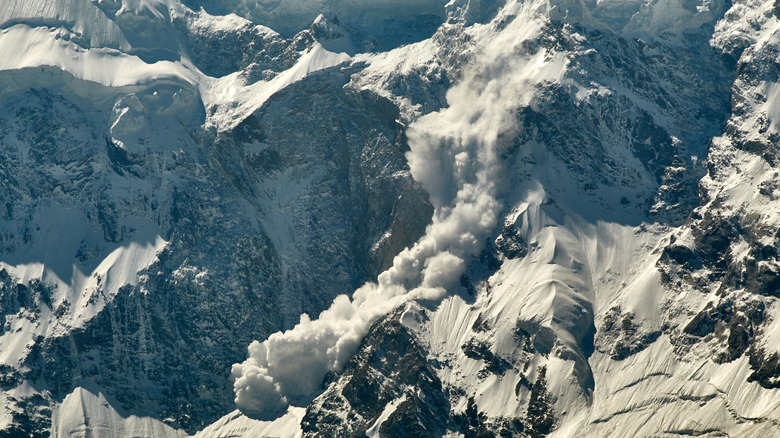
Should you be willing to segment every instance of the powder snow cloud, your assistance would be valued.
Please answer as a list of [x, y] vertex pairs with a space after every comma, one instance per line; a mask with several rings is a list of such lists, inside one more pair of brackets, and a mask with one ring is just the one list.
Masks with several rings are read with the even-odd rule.
[[413, 177], [424, 185], [434, 207], [434, 216], [423, 237], [395, 257], [392, 267], [378, 276], [376, 283], [367, 283], [356, 291], [351, 298], [341, 294], [316, 320], [304, 314], [293, 329], [273, 334], [263, 342], [254, 341], [249, 347], [249, 359], [232, 367], [237, 406], [245, 412], [260, 418], [273, 418], [284, 412], [289, 404], [305, 406], [320, 389], [321, 383], [327, 372], [341, 370], [373, 323], [403, 303], [414, 300], [441, 300], [452, 288], [457, 287], [471, 257], [478, 255], [497, 224], [501, 206], [496, 197], [501, 169], [501, 152], [515, 140], [517, 109], [530, 103], [538, 82], [559, 79], [567, 64], [563, 56], [543, 49], [528, 54], [522, 43], [540, 34], [545, 19], [534, 6], [515, 3], [504, 9], [496, 20], [516, 16], [507, 27], [474, 52], [478, 54], [461, 81], [448, 92], [448, 108], [422, 117], [411, 125], [408, 132], [410, 151], [407, 158]]

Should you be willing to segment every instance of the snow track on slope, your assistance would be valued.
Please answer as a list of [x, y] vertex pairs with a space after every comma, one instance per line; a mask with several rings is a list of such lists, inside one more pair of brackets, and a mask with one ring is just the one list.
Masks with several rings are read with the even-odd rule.
[[328, 371], [341, 369], [356, 349], [371, 324], [399, 305], [412, 300], [439, 300], [457, 286], [469, 259], [480, 252], [485, 240], [496, 225], [500, 204], [495, 200], [496, 182], [501, 170], [501, 151], [513, 141], [514, 110], [531, 102], [537, 82], [558, 80], [565, 69], [566, 61], [564, 55], [542, 49], [524, 56], [517, 56], [522, 44], [540, 32], [543, 21], [536, 4], [514, 4], [507, 7], [498, 18], [512, 20], [505, 31], [488, 40], [473, 68], [448, 94], [449, 108], [424, 117], [411, 126], [409, 133], [411, 151], [407, 155], [412, 174], [425, 188], [435, 209], [433, 220], [426, 233], [414, 246], [403, 251], [396, 257], [391, 268], [379, 275], [377, 283], [369, 283], [358, 289], [351, 299], [344, 295], [337, 297], [332, 306], [313, 320], [305, 314], [293, 330], [273, 334], [262, 343], [256, 341], [249, 346], [249, 359], [234, 366], [236, 402], [241, 409], [263, 418], [275, 418], [287, 409], [288, 404], [306, 405], [319, 389], [322, 379]]

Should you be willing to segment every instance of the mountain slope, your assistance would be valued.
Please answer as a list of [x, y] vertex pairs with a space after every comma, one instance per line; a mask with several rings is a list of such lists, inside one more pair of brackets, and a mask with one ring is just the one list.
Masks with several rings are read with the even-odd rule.
[[607, 1], [459, 1], [391, 2], [370, 6], [347, 1], [304, 2], [65, 0], [52, 3], [13, 2], [0, 6], [0, 182], [0, 315], [0, 436], [86, 436], [92, 434], [171, 436], [537, 436], [775, 436], [778, 422], [777, 281], [776, 148], [778, 142], [777, 55], [780, 14], [773, 2]]

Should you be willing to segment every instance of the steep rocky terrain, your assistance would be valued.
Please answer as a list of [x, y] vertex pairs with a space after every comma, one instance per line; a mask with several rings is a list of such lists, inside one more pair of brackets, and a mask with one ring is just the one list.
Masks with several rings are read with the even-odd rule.
[[260, 2], [237, 0], [14, 0], [0, 5], [0, 350], [0, 436], [466, 436], [780, 436], [780, 254], [780, 203], [777, 147], [780, 142], [780, 7], [771, 1], [516, 1]]

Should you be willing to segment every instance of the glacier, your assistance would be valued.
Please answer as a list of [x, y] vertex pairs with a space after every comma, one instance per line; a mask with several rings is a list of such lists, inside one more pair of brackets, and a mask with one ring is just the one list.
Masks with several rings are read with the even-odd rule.
[[[778, 275], [777, 145], [780, 141], [778, 67], [780, 9], [769, 0], [553, 0], [307, 1], [181, 0], [8, 1], [0, 8], [0, 269], [0, 436], [561, 436], [779, 436]], [[532, 400], [554, 414], [553, 426], [529, 414]]]

